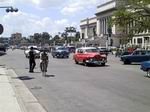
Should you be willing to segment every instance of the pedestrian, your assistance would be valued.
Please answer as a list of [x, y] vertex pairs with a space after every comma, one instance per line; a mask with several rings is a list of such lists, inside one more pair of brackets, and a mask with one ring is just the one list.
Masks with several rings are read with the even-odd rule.
[[35, 53], [33, 49], [33, 47], [31, 47], [29, 53], [29, 72], [32, 73], [34, 72], [34, 69], [36, 65], [35, 60]]
[[[46, 50], [43, 50], [43, 52], [41, 52], [40, 57], [40, 68], [43, 73], [43, 71], [47, 72], [47, 69], [49, 60], [48, 57], [49, 59], [47, 52], [46, 54]], [[43, 66], [43, 63], [45, 65]], [[46, 68], [42, 68], [44, 67], [45, 67]]]

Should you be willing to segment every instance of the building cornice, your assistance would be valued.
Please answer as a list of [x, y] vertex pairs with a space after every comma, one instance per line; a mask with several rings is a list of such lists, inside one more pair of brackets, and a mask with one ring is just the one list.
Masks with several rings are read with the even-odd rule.
[[109, 4], [115, 2], [115, 0], [110, 0], [112, 1], [109, 1], [100, 5], [97, 6], [97, 8], [100, 8], [101, 7]]

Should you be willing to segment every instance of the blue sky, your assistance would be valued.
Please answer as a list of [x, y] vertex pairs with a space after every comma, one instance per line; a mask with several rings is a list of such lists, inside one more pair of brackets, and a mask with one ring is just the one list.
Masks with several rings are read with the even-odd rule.
[[5, 9], [1, 9], [0, 12], [0, 21], [1, 23], [4, 27], [4, 33], [0, 36], [9, 37], [13, 33], [14, 33], [18, 32], [23, 34], [23, 36], [27, 37], [37, 32], [38, 33], [47, 32], [53, 35], [57, 34], [58, 32], [62, 32], [65, 28], [67, 26], [73, 26], [77, 28], [79, 31], [79, 26], [80, 20], [90, 17], [93, 17], [96, 11], [96, 6], [97, 6], [105, 2], [109, 1], [111, 0], [0, 0], [0, 6], [11, 6], [16, 7], [20, 10], [16, 13], [7, 13], [6, 14]]

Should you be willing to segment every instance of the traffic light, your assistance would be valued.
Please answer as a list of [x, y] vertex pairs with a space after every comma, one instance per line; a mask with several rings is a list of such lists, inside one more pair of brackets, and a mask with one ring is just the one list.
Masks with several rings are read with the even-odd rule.
[[7, 8], [6, 11], [7, 13], [12, 12], [18, 12], [18, 9], [17, 8], [9, 7], [11, 8]]

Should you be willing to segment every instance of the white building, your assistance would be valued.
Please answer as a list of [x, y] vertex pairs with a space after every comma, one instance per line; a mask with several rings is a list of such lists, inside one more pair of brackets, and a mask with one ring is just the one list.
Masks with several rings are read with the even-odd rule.
[[[118, 4], [117, 4], [116, 0], [112, 0], [110, 1], [105, 3], [98, 6], [97, 7], [96, 13], [96, 17], [88, 19], [82, 20], [80, 24], [81, 29], [82, 39], [91, 40], [91, 38], [96, 39], [97, 39], [96, 42], [99, 42], [99, 46], [114, 46], [119, 47], [120, 45], [120, 39], [118, 37], [118, 32], [116, 26], [115, 28], [115, 24], [111, 29], [112, 29], [112, 33], [111, 37], [108, 37], [108, 19], [112, 17], [114, 11], [115, 11]], [[138, 45], [142, 47], [142, 48], [148, 46], [150, 47], [150, 33], [146, 32], [145, 32], [138, 34], [134, 36], [130, 42], [130, 45]], [[93, 36], [92, 28], [96, 28], [96, 37], [95, 35]]]
[[96, 26], [97, 18], [95, 17], [91, 18], [88, 18], [83, 20], [82, 19], [80, 23], [81, 33], [81, 38], [83, 39], [87, 39], [92, 40], [93, 38], [96, 34]]

